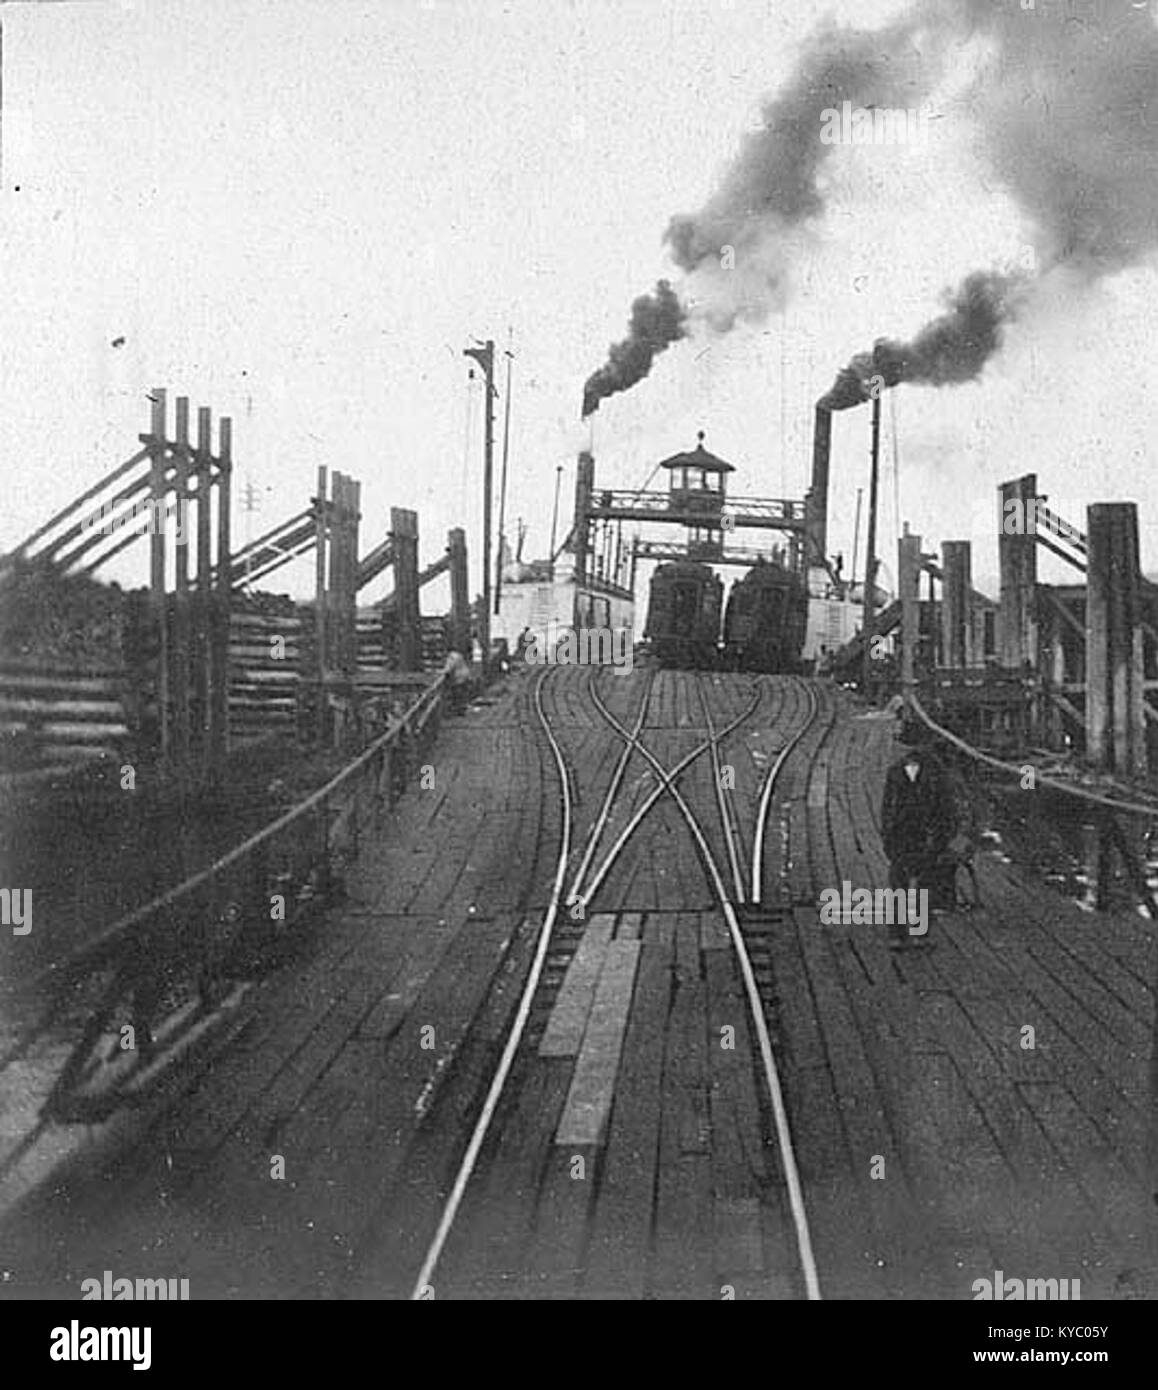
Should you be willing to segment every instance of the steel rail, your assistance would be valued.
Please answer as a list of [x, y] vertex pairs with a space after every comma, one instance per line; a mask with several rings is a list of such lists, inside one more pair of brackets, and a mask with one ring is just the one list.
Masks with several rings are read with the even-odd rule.
[[[566, 899], [568, 907], [578, 901], [578, 890], [594, 856], [611, 811], [633, 750], [630, 744], [625, 744], [605, 795], [600, 812], [589, 833], [583, 857], [573, 877], [571, 890]], [[650, 672], [633, 731], [634, 736], [638, 736], [645, 721], [655, 680], [655, 672]], [[588, 682], [588, 692], [594, 701], [593, 689], [597, 670], [592, 669]]]
[[[634, 745], [650, 762], [661, 781], [640, 806], [612, 846], [582, 899], [588, 902], [601, 885], [624, 847], [659, 798], [668, 790], [674, 794], [676, 781], [688, 766], [710, 749], [711, 739], [706, 740], [686, 755], [669, 771], [665, 771], [637, 738]], [[758, 688], [750, 703], [740, 715], [721, 731], [718, 737], [724, 738], [752, 715], [760, 703], [761, 695]], [[617, 724], [592, 685], [591, 690], [593, 702], [607, 721], [619, 728], [622, 735], [627, 737], [627, 731]]]
[[696, 687], [710, 740], [716, 798], [722, 824], [736, 900], [742, 904], [745, 899], [744, 881], [740, 864], [736, 831], [722, 785], [722, 770], [719, 746], [722, 736], [716, 736], [709, 705], [705, 695], [702, 681], [696, 678]]
[[797, 733], [785, 743], [765, 777], [758, 808], [754, 838], [752, 862], [751, 901], [756, 906], [762, 902], [762, 874], [766, 834], [767, 819], [773, 792], [782, 769], [787, 759], [816, 719], [819, 707], [813, 686], [801, 683], [809, 699], [809, 715]]
[[[756, 1031], [772, 1106], [782, 1166], [784, 1172], [807, 1296], [810, 1301], [820, 1301], [821, 1293], [803, 1195], [780, 1078], [754, 974], [735, 908], [699, 822], [677, 786], [664, 773], [654, 756], [636, 739], [634, 744], [662, 777], [695, 840], [724, 914], [739, 963], [754, 1027]], [[598, 700], [597, 705], [608, 722], [627, 740], [632, 736]], [[815, 717], [817, 708], [815, 699], [801, 733], [810, 726]], [[741, 719], [716, 736], [722, 739]], [[776, 765], [783, 766], [783, 754]]]
[[533, 697], [536, 715], [547, 739], [558, 772], [563, 814], [557, 865], [547, 911], [542, 922], [533, 960], [508, 1037], [434, 1236], [424, 1258], [411, 1295], [411, 1302], [423, 1299], [456, 1217], [465, 1191], [486, 1138], [528, 1020], [532, 1003], [549, 949], [570, 858], [573, 826], [573, 802], [570, 779], [561, 747], [551, 728], [542, 704], [543, 685], [554, 668], [546, 668], [536, 680]]

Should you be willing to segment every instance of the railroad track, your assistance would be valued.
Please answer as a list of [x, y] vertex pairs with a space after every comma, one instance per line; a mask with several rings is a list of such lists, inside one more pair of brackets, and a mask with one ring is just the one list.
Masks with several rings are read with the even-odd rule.
[[[731, 891], [709, 844], [701, 821], [672, 780], [668, 787], [694, 839], [725, 918], [741, 972], [752, 1022], [758, 1038], [765, 1084], [773, 1112], [777, 1143], [791, 1208], [801, 1268], [809, 1300], [819, 1300], [820, 1290], [797, 1165], [779, 1072], [771, 1042], [767, 1019], [772, 1007], [770, 970], [763, 970], [763, 988], [757, 977], [738, 909], [746, 899], [740, 863], [739, 838], [728, 801], [723, 794], [719, 747], [740, 720], [717, 732], [701, 681], [696, 683], [709, 737], [721, 826], [727, 849], [727, 858], [732, 877]], [[808, 718], [769, 770], [760, 797], [761, 815], [766, 817], [775, 779], [787, 756], [816, 717], [817, 705], [812, 691]], [[634, 745], [662, 776], [662, 769], [652, 753], [635, 737], [596, 699], [597, 708], [623, 738]], [[753, 882], [761, 881], [761, 865], [753, 858]]]
[[[813, 688], [801, 680], [806, 706], [805, 719], [782, 745], [762, 781], [750, 853], [746, 851], [735, 808], [723, 792], [721, 749], [725, 741], [753, 716], [763, 699], [759, 683], [738, 715], [717, 729], [700, 678], [696, 686], [706, 737], [667, 770], [642, 740], [656, 679], [650, 672], [631, 728], [614, 715], [599, 692], [595, 671], [588, 680], [588, 695], [599, 716], [624, 742], [590, 827], [580, 859], [567, 890], [568, 870], [575, 851], [575, 791], [565, 752], [544, 706], [544, 689], [551, 673], [548, 669], [535, 679], [531, 700], [556, 768], [562, 814], [558, 853], [552, 888], [517, 1012], [435, 1231], [412, 1289], [412, 1300], [431, 1297], [431, 1283], [520, 1050], [536, 1045], [569, 964], [582, 938], [584, 923], [614, 865], [661, 798], [671, 797], [691, 834], [727, 926], [745, 988], [746, 999], [759, 1046], [761, 1070], [792, 1216], [801, 1274], [808, 1299], [820, 1299], [820, 1287], [780, 1077], [769, 1027], [775, 1009], [774, 984], [767, 941], [776, 916], [762, 907], [763, 863], [769, 813], [778, 779], [790, 755], [818, 717], [819, 705]], [[684, 773], [706, 753], [710, 759], [724, 849], [722, 857], [713, 851], [703, 819], [694, 812], [677, 783]], [[597, 868], [593, 867], [632, 757], [642, 757], [656, 780], [605, 853]], [[744, 863], [750, 866], [750, 890], [746, 887]]]

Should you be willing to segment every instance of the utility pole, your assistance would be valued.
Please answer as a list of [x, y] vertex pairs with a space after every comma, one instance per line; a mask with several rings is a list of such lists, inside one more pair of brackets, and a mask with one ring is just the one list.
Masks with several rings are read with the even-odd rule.
[[242, 505], [246, 515], [246, 579], [245, 584], [247, 592], [251, 583], [251, 574], [253, 557], [250, 548], [252, 540], [252, 513], [261, 507], [261, 498], [257, 488], [250, 480], [244, 484], [242, 491]]
[[[509, 346], [505, 353], [507, 360], [507, 374], [504, 431], [500, 486], [499, 541], [499, 552], [495, 577], [494, 614], [499, 615], [502, 581], [502, 553], [505, 529], [505, 513], [510, 435], [511, 383], [514, 355]], [[509, 345], [513, 338], [513, 328], [509, 332]]]
[[872, 640], [875, 615], [876, 532], [878, 501], [880, 420], [881, 412], [879, 383], [874, 382], [876, 389], [872, 399], [871, 462], [870, 496], [867, 532], [862, 631], [864, 641], [862, 691], [871, 695]]
[[556, 479], [548, 556], [550, 561], [551, 578], [554, 579], [555, 551], [560, 488], [563, 470], [563, 466], [559, 463], [556, 470]]
[[484, 673], [489, 669], [490, 647], [491, 560], [491, 550], [494, 432], [494, 341], [488, 339], [483, 346], [465, 349], [464, 354], [478, 362], [483, 369], [485, 384], [484, 502], [483, 509], [483, 544], [482, 567], [483, 590], [478, 634], [481, 647]]

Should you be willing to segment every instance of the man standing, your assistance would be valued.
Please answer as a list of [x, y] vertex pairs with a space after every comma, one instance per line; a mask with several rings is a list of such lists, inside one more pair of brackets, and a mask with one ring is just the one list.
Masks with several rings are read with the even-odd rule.
[[[941, 863], [953, 833], [954, 819], [948, 782], [941, 768], [925, 749], [912, 746], [889, 770], [886, 778], [882, 811], [882, 841], [890, 866], [890, 888], [928, 890], [933, 908], [946, 907]], [[904, 924], [893, 923], [892, 945], [904, 945], [909, 937]]]
[[460, 715], [464, 713], [469, 700], [469, 688], [472, 678], [470, 665], [457, 649], [452, 649], [448, 654], [444, 668], [450, 687], [451, 712]]

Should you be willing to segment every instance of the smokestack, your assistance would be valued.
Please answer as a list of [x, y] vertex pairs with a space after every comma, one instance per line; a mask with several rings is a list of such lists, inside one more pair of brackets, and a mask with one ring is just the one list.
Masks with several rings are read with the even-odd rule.
[[812, 475], [808, 506], [808, 528], [815, 542], [817, 553], [807, 557], [807, 563], [822, 562], [827, 555], [827, 514], [832, 416], [829, 408], [819, 403], [815, 408]]
[[[578, 588], [586, 583], [588, 577], [589, 539], [589, 512], [594, 480], [594, 457], [585, 450], [579, 453], [576, 478], [573, 535], [574, 572], [576, 586], [576, 602], [578, 606]], [[575, 626], [581, 626], [576, 618]]]
[[863, 659], [862, 692], [872, 691], [872, 641], [875, 625], [875, 583], [877, 563], [876, 540], [879, 478], [879, 451], [881, 408], [881, 396], [879, 391], [872, 396], [870, 496], [867, 531], [862, 630], [864, 640]]

